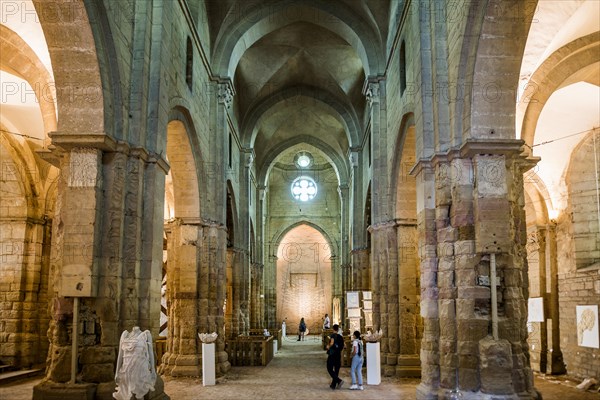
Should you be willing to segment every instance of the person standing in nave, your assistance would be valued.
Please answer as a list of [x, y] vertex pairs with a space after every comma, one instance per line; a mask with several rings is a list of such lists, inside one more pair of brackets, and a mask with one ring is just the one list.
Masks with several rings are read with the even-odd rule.
[[330, 329], [330, 319], [328, 314], [325, 314], [324, 322], [323, 325], [323, 329]]
[[359, 331], [355, 331], [353, 334], [354, 338], [352, 345], [352, 354], [351, 369], [350, 376], [351, 374], [352, 384], [349, 390], [364, 390], [362, 378], [363, 352], [364, 354], [362, 339]]
[[302, 316], [299, 326], [299, 331], [298, 340], [296, 341], [304, 340], [304, 336], [307, 328], [304, 318]]

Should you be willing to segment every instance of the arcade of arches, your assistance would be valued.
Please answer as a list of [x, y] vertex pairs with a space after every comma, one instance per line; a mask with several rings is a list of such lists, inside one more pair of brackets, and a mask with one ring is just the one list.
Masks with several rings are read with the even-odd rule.
[[[21, 0], [0, 0], [0, 229], [0, 363], [19, 368], [45, 365], [45, 378], [34, 390], [38, 399], [70, 384], [72, 330], [78, 329], [77, 384], [87, 384], [98, 400], [114, 389], [114, 369], [121, 332], [137, 324], [165, 346], [158, 370], [162, 377], [202, 376], [202, 353], [197, 332], [217, 332], [217, 375], [226, 375], [231, 367], [227, 341], [255, 329], [277, 330], [286, 318], [292, 335], [301, 316], [316, 334], [325, 312], [347, 327], [346, 292], [372, 291], [373, 329], [381, 329], [381, 372], [389, 378], [420, 377], [416, 398], [436, 399], [458, 390], [467, 398], [537, 399], [532, 372], [600, 379], [598, 306], [600, 291], [600, 2], [593, 0], [492, 0], [451, 2], [404, 0], [171, 0]], [[74, 298], [78, 298], [78, 325], [73, 327]], [[167, 398], [160, 384], [153, 398]], [[490, 283], [495, 266], [498, 284]]]

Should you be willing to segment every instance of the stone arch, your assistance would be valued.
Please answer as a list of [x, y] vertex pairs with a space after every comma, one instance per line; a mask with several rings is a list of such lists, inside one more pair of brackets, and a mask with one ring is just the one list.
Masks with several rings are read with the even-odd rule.
[[[408, 166], [404, 166], [402, 165], [404, 157], [404, 151], [412, 151], [412, 156], [415, 160], [416, 164], [416, 147], [409, 149], [405, 149], [405, 145], [409, 134], [409, 130], [412, 126], [413, 131], [412, 132], [413, 140], [416, 136], [416, 132], [414, 130], [415, 124], [413, 112], [408, 112], [402, 117], [399, 132], [396, 139], [393, 164], [392, 164], [391, 187], [399, 188], [399, 174], [403, 173], [408, 173], [410, 170]], [[396, 203], [398, 194], [396, 190], [393, 199], [395, 205]]]
[[170, 173], [173, 179], [175, 218], [199, 218], [201, 214], [201, 206], [202, 202], [200, 190], [201, 185], [202, 169], [199, 161], [200, 153], [196, 144], [197, 135], [191, 118], [187, 109], [177, 107], [170, 112], [170, 121], [167, 126], [167, 139], [166, 150], [168, 161], [171, 167]]
[[253, 147], [257, 133], [256, 128], [260, 120], [271, 110], [280, 103], [298, 96], [309, 98], [324, 107], [334, 115], [342, 124], [346, 132], [349, 145], [352, 146], [357, 142], [360, 135], [360, 125], [356, 113], [352, 107], [345, 104], [332, 94], [324, 89], [307, 86], [297, 86], [286, 88], [273, 94], [260, 103], [253, 106], [245, 118], [242, 124], [242, 139], [247, 146]]
[[0, 24], [0, 53], [5, 54], [10, 54], [12, 57], [3, 57], [0, 60], [0, 69], [15, 75], [27, 81], [34, 91], [40, 107], [46, 136], [49, 132], [55, 131], [57, 127], [56, 102], [56, 93], [52, 76], [43, 64], [31, 47], [15, 32], [4, 25]]
[[568, 188], [568, 200], [571, 217], [571, 231], [573, 243], [574, 263], [576, 268], [582, 268], [590, 266], [600, 266], [600, 215], [600, 199], [597, 192], [600, 179], [600, 128], [596, 128], [588, 133], [572, 152], [566, 172], [566, 181]]
[[[101, 54], [98, 53], [95, 39], [99, 40], [98, 31], [92, 28], [92, 23], [101, 24], [98, 18], [90, 19], [90, 15], [96, 17], [103, 14], [92, 9], [97, 2], [61, 0], [49, 3], [41, 0], [33, 0], [47, 43], [53, 67], [59, 117], [58, 122], [58, 131], [66, 133], [105, 133], [107, 128], [105, 112], [105, 101], [110, 103], [112, 96], [105, 96], [100, 65]], [[113, 86], [106, 82], [108, 91]], [[111, 65], [107, 62], [102, 63], [106, 66]], [[85, 7], [89, 2], [90, 8]], [[106, 108], [113, 109], [114, 105]], [[119, 108], [114, 106], [115, 112]]]
[[529, 152], [534, 143], [535, 132], [539, 118], [546, 103], [555, 91], [568, 79], [579, 71], [590, 65], [598, 63], [597, 55], [600, 51], [600, 32], [596, 32], [575, 40], [558, 49], [544, 61], [531, 77], [528, 86], [533, 89], [524, 95], [523, 101], [519, 105], [519, 114], [523, 116], [520, 136], [529, 147]]
[[[322, 326], [322, 318], [325, 313], [331, 314], [331, 303], [334, 285], [334, 272], [332, 268], [334, 255], [330, 239], [325, 231], [316, 224], [309, 221], [300, 221], [289, 226], [278, 236], [276, 252], [277, 258], [275, 271], [276, 292], [277, 304], [276, 308], [277, 320], [290, 319], [289, 331], [294, 333], [296, 324], [302, 317], [306, 318], [309, 331], [314, 331]], [[301, 239], [293, 237], [300, 235]], [[323, 238], [326, 243], [322, 243]]]
[[266, 186], [268, 182], [269, 176], [273, 166], [273, 161], [284, 151], [290, 147], [300, 143], [307, 143], [317, 148], [322, 151], [324, 156], [333, 167], [337, 175], [339, 184], [342, 184], [348, 182], [348, 168], [345, 160], [336, 153], [329, 145], [318, 139], [312, 136], [304, 135], [299, 135], [281, 143], [269, 153], [266, 159], [260, 169], [258, 181]]
[[352, 45], [362, 61], [366, 76], [378, 74], [385, 65], [382, 48], [382, 39], [373, 24], [369, 23], [344, 6], [315, 0], [307, 0], [300, 2], [292, 0], [283, 0], [275, 6], [251, 8], [244, 13], [244, 17], [240, 18], [235, 12], [231, 12], [226, 18], [217, 36], [213, 60], [216, 72], [222, 76], [233, 76], [238, 63], [245, 51], [267, 34], [294, 22], [303, 21], [315, 24], [335, 33]]
[[[460, 93], [462, 101], [455, 101], [455, 115], [463, 116], [454, 120], [455, 141], [472, 137], [487, 139], [513, 139], [515, 126], [515, 101], [522, 59], [529, 30], [538, 0], [531, 1], [525, 5], [507, 0], [500, 0], [492, 2], [474, 2], [470, 5], [466, 21], [463, 46], [461, 50], [458, 78]], [[498, 18], [502, 18], [502, 23], [498, 23]], [[490, 120], [495, 122], [490, 128]]]
[[276, 252], [282, 240], [290, 231], [299, 226], [304, 225], [310, 226], [320, 232], [326, 240], [331, 250], [331, 257], [335, 257], [338, 252], [337, 243], [332, 240], [332, 236], [324, 229], [317, 224], [312, 222], [308, 220], [302, 220], [297, 222], [290, 225], [281, 232], [277, 233], [273, 236], [273, 242], [276, 244], [275, 249]]

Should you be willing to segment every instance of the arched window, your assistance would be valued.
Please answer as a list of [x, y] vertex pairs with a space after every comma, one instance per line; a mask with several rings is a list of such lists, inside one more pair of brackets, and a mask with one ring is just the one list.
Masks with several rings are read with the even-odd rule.
[[400, 77], [400, 92], [401, 96], [402, 96], [406, 89], [407, 84], [406, 77], [406, 48], [405, 43], [406, 42], [402, 41], [400, 49], [400, 59], [399, 61], [400, 65], [399, 69]]

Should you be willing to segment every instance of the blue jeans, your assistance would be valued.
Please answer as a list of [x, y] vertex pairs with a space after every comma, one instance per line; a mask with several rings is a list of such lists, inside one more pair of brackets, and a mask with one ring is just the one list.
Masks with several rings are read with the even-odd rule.
[[356, 379], [358, 379], [358, 386], [362, 386], [363, 382], [362, 381], [362, 372], [363, 358], [362, 356], [354, 355], [352, 359], [351, 366], [351, 371], [350, 373], [352, 381], [352, 385], [356, 385]]

